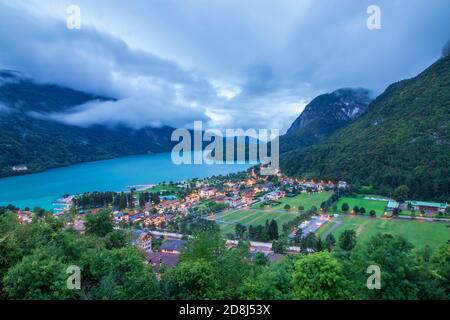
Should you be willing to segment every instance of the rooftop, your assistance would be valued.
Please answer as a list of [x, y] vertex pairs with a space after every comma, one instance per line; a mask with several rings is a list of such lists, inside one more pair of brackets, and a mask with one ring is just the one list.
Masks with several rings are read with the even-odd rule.
[[177, 240], [173, 239], [175, 240], [167, 240], [163, 243], [161, 245], [160, 249], [166, 251], [176, 251], [181, 252], [184, 247], [186, 243], [186, 241], [184, 240]]

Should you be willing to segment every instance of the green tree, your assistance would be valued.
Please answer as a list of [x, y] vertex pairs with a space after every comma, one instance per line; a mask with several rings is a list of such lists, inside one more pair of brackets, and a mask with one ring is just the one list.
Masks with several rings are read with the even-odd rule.
[[247, 229], [247, 227], [239, 223], [237, 223], [235, 227], [235, 233], [236, 237], [240, 239], [243, 238], [245, 233]]
[[291, 296], [291, 275], [284, 264], [270, 264], [263, 268], [259, 269], [255, 277], [247, 278], [244, 282], [244, 299], [261, 300], [259, 299], [268, 300], [272, 300], [289, 299]]
[[430, 259], [431, 267], [433, 275], [437, 281], [439, 288], [443, 288], [445, 291], [445, 295], [446, 295], [445, 299], [450, 299], [450, 243], [445, 243], [447, 244], [442, 245]]
[[376, 211], [374, 210], [370, 210], [369, 215], [372, 217], [376, 217]]
[[404, 202], [408, 199], [409, 193], [410, 192], [409, 187], [405, 185], [401, 185], [395, 189], [393, 193], [394, 199], [398, 201], [399, 202]]
[[[368, 241], [354, 251], [351, 256], [351, 271], [354, 272], [353, 282], [362, 298], [371, 299], [386, 299], [390, 300], [395, 299], [417, 299], [420, 295], [422, 289], [419, 285], [423, 276], [411, 251], [414, 246], [401, 237], [388, 234], [377, 234]], [[371, 265], [379, 266], [381, 273], [381, 288], [377, 290], [369, 290], [366, 285], [367, 277], [367, 268]]]
[[336, 240], [333, 234], [331, 233], [330, 233], [326, 236], [325, 241], [325, 248], [330, 251], [332, 250], [336, 243]]
[[343, 203], [341, 207], [342, 211], [344, 212], [348, 212], [348, 211], [350, 208], [348, 204], [349, 203]]
[[25, 256], [22, 260], [10, 268], [3, 280], [4, 290], [9, 299], [28, 300], [52, 300], [73, 299], [77, 298], [76, 291], [67, 289], [67, 279], [68, 275], [66, 272], [68, 265], [62, 262], [61, 258], [50, 252], [44, 248], [38, 248], [30, 255]]
[[349, 229], [347, 229], [340, 235], [339, 240], [339, 247], [345, 251], [350, 251], [355, 247], [357, 242], [356, 238], [356, 234], [355, 230]]
[[155, 276], [150, 266], [143, 263], [144, 257], [137, 249], [129, 247], [109, 250], [104, 250], [90, 257], [89, 268], [89, 276], [88, 280], [94, 284], [90, 290], [90, 295], [92, 299], [108, 300], [127, 299], [133, 300], [150, 299], [155, 299], [160, 296], [158, 284]]
[[308, 300], [313, 299], [327, 300], [346, 299], [350, 297], [348, 290], [349, 285], [347, 280], [345, 279], [341, 264], [327, 252], [320, 252], [300, 257], [295, 263], [293, 274], [293, 288], [296, 298]]
[[272, 249], [275, 253], [279, 253], [282, 254], [286, 253], [287, 249], [287, 241], [283, 239], [279, 239], [281, 240], [274, 240], [272, 243]]
[[288, 204], [287, 203], [284, 207], [285, 210], [290, 210], [291, 208], [292, 207]]
[[86, 221], [85, 225], [87, 234], [91, 234], [103, 237], [113, 230], [113, 224], [110, 210], [101, 210], [96, 214], [88, 214], [86, 217]]

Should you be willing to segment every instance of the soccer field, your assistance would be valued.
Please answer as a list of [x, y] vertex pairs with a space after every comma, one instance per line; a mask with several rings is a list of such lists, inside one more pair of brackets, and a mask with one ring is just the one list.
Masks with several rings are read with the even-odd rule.
[[331, 232], [337, 239], [344, 230], [349, 229], [354, 229], [357, 234], [359, 243], [366, 241], [377, 233], [388, 233], [403, 236], [416, 247], [424, 247], [426, 244], [435, 249], [450, 240], [450, 228], [447, 227], [448, 223], [438, 222], [430, 222], [414, 220], [409, 220], [391, 219], [350, 216], [346, 215], [333, 220], [327, 223], [317, 231], [317, 235], [323, 237]]
[[360, 198], [344, 197], [339, 199], [336, 205], [337, 205], [338, 212], [342, 212], [341, 208], [344, 203], [348, 204], [350, 208], [349, 211], [351, 212], [353, 208], [353, 207], [358, 206], [359, 208], [364, 207], [366, 211], [365, 215], [369, 215], [370, 210], [375, 210], [377, 216], [382, 216], [384, 213], [387, 203], [386, 201], [370, 200]]
[[295, 218], [298, 214], [294, 212], [289, 212], [282, 210], [270, 210], [248, 209], [241, 209], [243, 210], [230, 211], [222, 213], [216, 214], [213, 219], [220, 225], [222, 233], [225, 234], [230, 233], [234, 233], [236, 223], [240, 223], [247, 226], [253, 225], [254, 226], [261, 225], [265, 224], [266, 220], [276, 220], [279, 228], [279, 232], [281, 232], [283, 223], [287, 222]]

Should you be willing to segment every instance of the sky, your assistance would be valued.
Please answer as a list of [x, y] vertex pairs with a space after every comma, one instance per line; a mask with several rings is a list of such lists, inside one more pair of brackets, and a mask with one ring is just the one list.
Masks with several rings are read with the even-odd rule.
[[[315, 96], [344, 87], [361, 87], [369, 89], [377, 96], [390, 84], [416, 75], [440, 57], [442, 49], [450, 38], [450, 5], [448, 0], [351, 0], [347, 1], [335, 0], [145, 0], [69, 0], [52, 1], [48, 0], [0, 0], [0, 69], [15, 69], [38, 81], [62, 85], [116, 99], [108, 102], [93, 101], [62, 114], [41, 115], [53, 120], [80, 126], [98, 124], [125, 125], [131, 128], [154, 126], [192, 127], [194, 120], [202, 120], [208, 128], [278, 129], [282, 134]], [[80, 7], [81, 29], [67, 29], [68, 5]], [[380, 29], [369, 30], [366, 23], [370, 15], [366, 10], [371, 4], [380, 7]]]

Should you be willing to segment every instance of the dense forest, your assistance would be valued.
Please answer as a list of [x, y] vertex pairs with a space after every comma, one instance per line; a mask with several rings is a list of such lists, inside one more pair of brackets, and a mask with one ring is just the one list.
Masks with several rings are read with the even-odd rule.
[[[113, 228], [110, 211], [103, 211], [86, 217], [86, 233], [82, 235], [68, 227], [75, 217], [75, 212], [57, 220], [52, 215], [40, 214], [35, 216], [32, 223], [24, 224], [18, 221], [15, 214], [7, 211], [0, 215], [0, 298], [5, 299], [448, 299], [450, 295], [450, 243], [445, 244], [434, 252], [429, 248], [416, 249], [403, 238], [386, 234], [378, 234], [365, 243], [359, 243], [354, 231], [345, 232], [334, 242], [320, 248], [312, 246], [302, 254], [289, 255], [279, 262], [269, 262], [263, 254], [250, 253], [248, 243], [242, 242], [235, 248], [227, 248], [219, 233], [213, 230], [196, 234], [182, 253], [178, 264], [171, 268], [162, 268], [160, 280], [156, 276], [150, 265], [144, 263], [144, 255], [131, 245], [131, 236], [127, 231]], [[381, 289], [368, 289], [367, 270], [372, 264], [381, 268]], [[81, 289], [67, 289], [68, 266], [78, 266], [81, 271]]]
[[409, 197], [427, 200], [450, 201], [450, 122], [450, 56], [444, 56], [416, 77], [390, 85], [387, 89], [370, 104], [364, 114], [354, 122], [321, 142], [312, 146], [288, 152], [281, 155], [281, 168], [286, 174], [309, 178], [320, 178], [336, 180], [346, 180], [352, 183], [375, 187], [373, 191], [387, 195], [396, 188], [403, 185], [408, 187]]

